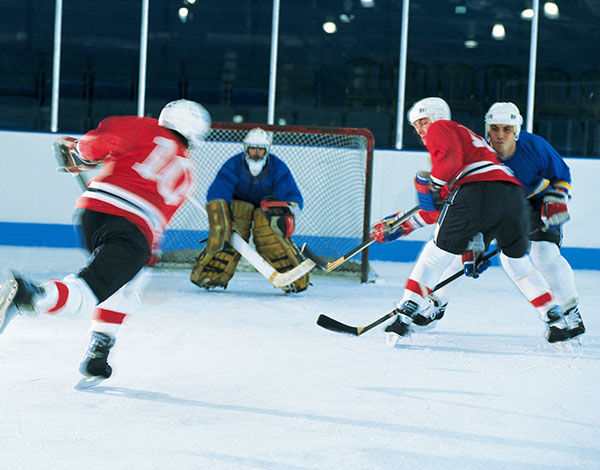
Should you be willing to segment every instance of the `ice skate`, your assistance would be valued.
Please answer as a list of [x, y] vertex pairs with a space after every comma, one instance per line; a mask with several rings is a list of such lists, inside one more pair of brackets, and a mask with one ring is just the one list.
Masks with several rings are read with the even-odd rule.
[[585, 333], [586, 329], [578, 309], [577, 304], [567, 310], [564, 315], [568, 328], [567, 333], [571, 339], [576, 338], [579, 340], [581, 335]]
[[385, 328], [386, 336], [386, 343], [390, 346], [395, 346], [402, 337], [405, 337], [410, 335], [412, 327], [412, 317], [418, 309], [418, 306], [414, 301], [408, 300], [398, 309], [397, 316], [394, 322], [389, 325]]
[[430, 298], [427, 307], [416, 312], [412, 317], [413, 324], [419, 327], [423, 330], [435, 328], [434, 327], [437, 321], [443, 318], [447, 307], [447, 303], [443, 304], [437, 299]]
[[559, 306], [555, 306], [546, 312], [546, 317], [547, 329], [545, 337], [549, 343], [563, 342], [571, 338], [568, 331], [568, 325], [563, 314], [562, 310]]
[[83, 377], [75, 387], [77, 389], [89, 388], [96, 385], [111, 376], [112, 372], [112, 367], [108, 364], [107, 360], [109, 353], [115, 342], [115, 338], [104, 333], [93, 331], [91, 337], [90, 344], [86, 356], [80, 366], [79, 370]]
[[17, 316], [26, 313], [33, 316], [37, 315], [34, 302], [35, 296], [44, 293], [44, 289], [40, 286], [23, 278], [17, 274], [9, 272], [0, 273], [0, 334], [2, 334], [10, 321]]

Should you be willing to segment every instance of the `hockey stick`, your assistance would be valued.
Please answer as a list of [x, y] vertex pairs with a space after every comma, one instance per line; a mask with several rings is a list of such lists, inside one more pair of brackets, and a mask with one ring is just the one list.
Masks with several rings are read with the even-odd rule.
[[[290, 284], [310, 272], [317, 264], [314, 260], [309, 257], [303, 261], [299, 265], [284, 273], [280, 273], [268, 263], [236, 232], [232, 231], [229, 242], [250, 264], [277, 288], [281, 288]], [[205, 208], [202, 204], [192, 197], [187, 200], [206, 215], [207, 215]], [[309, 255], [309, 249], [305, 252]]]
[[[375, 239], [369, 238], [353, 249], [336, 260], [332, 262], [327, 263], [326, 270], [327, 274], [332, 271], [351, 258], [362, 251], [375, 242]], [[417, 207], [412, 208], [390, 226], [392, 232], [395, 230], [403, 223], [407, 220], [414, 214], [419, 211], [420, 207], [416, 206]]]
[[76, 173], [78, 174], [73, 174], [73, 175], [77, 180], [81, 188], [84, 192], [87, 190], [87, 182], [81, 173]]
[[[400, 311], [396, 308], [366, 326], [357, 327], [344, 324], [324, 314], [320, 314], [317, 320], [317, 324], [322, 327], [331, 331], [339, 332], [359, 336], [377, 326], [397, 314]], [[460, 270], [437, 284], [431, 292], [431, 294], [452, 282], [460, 277], [464, 274], [464, 270]], [[481, 260], [482, 262], [490, 259], [500, 252], [500, 248], [497, 248], [485, 255]]]

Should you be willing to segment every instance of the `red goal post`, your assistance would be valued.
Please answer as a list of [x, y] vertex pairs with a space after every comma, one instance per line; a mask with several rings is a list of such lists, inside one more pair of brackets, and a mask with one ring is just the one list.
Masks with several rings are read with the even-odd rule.
[[[304, 208], [296, 217], [296, 229], [292, 238], [299, 248], [306, 242], [314, 253], [329, 261], [339, 258], [370, 236], [370, 217], [374, 137], [368, 129], [255, 124], [249, 123], [216, 123], [212, 124], [210, 133], [205, 142], [190, 149], [194, 164], [195, 187], [193, 197], [202, 204], [206, 204], [206, 192], [223, 163], [233, 155], [243, 151], [243, 140], [249, 130], [259, 127], [271, 134], [272, 140], [270, 152], [283, 160], [289, 167], [304, 198]], [[189, 201], [176, 214], [166, 229], [162, 245], [161, 265], [166, 266], [191, 266], [203, 246], [208, 233], [207, 217]], [[362, 282], [367, 282], [369, 274], [368, 249], [361, 256], [342, 265], [338, 270], [359, 274]]]

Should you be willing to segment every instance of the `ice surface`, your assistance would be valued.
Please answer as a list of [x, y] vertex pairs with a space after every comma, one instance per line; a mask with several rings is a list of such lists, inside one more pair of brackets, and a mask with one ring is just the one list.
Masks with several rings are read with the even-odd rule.
[[[582, 348], [551, 345], [543, 340], [544, 325], [499, 267], [490, 268], [480, 279], [460, 282], [446, 314], [435, 330], [413, 335], [402, 347], [390, 348], [385, 343], [383, 325], [356, 338], [318, 328], [314, 321], [321, 312], [358, 327], [381, 317], [399, 298], [411, 264], [375, 262], [379, 278], [375, 284], [363, 285], [346, 278], [316, 276], [308, 292], [286, 297], [256, 273], [238, 273], [225, 291], [202, 291], [189, 282], [186, 271], [156, 271], [144, 297], [145, 308], [122, 326], [110, 360], [115, 370], [112, 378], [90, 391], [76, 391], [77, 369], [88, 345], [89, 318], [17, 317], [0, 338], [0, 469], [344, 469], [600, 469], [600, 348], [598, 308], [600, 301], [600, 271], [575, 271], [581, 310], [588, 329]], [[1, 269], [13, 268], [42, 280], [76, 271], [85, 258], [76, 250], [0, 247]]]

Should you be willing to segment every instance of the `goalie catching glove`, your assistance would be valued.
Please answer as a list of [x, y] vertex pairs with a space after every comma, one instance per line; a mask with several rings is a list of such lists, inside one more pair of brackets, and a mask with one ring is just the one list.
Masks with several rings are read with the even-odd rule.
[[83, 158], [77, 148], [78, 139], [70, 137], [60, 137], [53, 143], [53, 153], [58, 165], [57, 171], [67, 172], [75, 174], [95, 168], [101, 161], [90, 161]]
[[261, 201], [260, 207], [272, 230], [277, 234], [285, 238], [289, 238], [294, 233], [295, 223], [293, 208], [298, 207], [293, 203], [287, 203], [283, 201], [279, 201], [272, 197], [267, 197]]
[[567, 222], [570, 218], [567, 207], [568, 196], [568, 190], [561, 186], [555, 186], [546, 193], [543, 198], [543, 204], [541, 210], [541, 219], [545, 226], [549, 228], [553, 228]]
[[473, 240], [469, 244], [466, 251], [462, 255], [462, 260], [465, 276], [474, 278], [475, 279], [491, 265], [491, 260], [484, 260], [480, 259], [485, 255], [485, 245], [483, 235], [480, 231], [473, 238]]
[[409, 234], [414, 230], [437, 222], [440, 213], [436, 211], [428, 211], [422, 210], [413, 215], [402, 223], [398, 223], [403, 217], [405, 212], [401, 211], [386, 217], [380, 221], [375, 223], [372, 228], [371, 238], [380, 243], [393, 241], [401, 237]]

